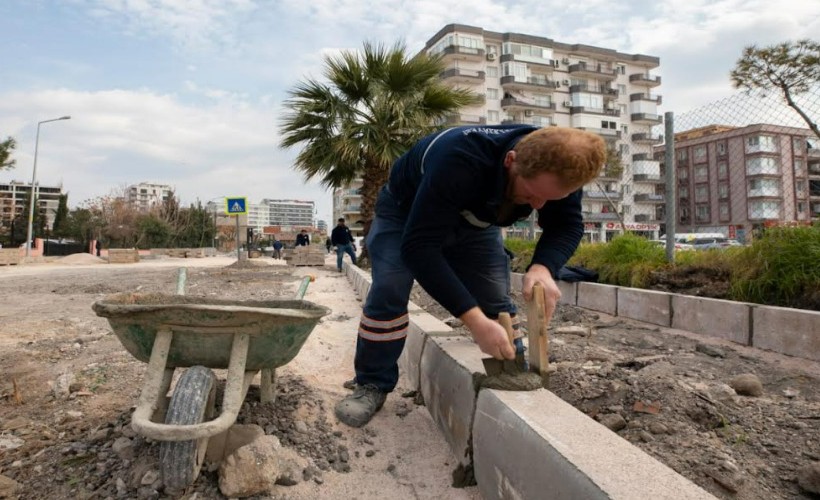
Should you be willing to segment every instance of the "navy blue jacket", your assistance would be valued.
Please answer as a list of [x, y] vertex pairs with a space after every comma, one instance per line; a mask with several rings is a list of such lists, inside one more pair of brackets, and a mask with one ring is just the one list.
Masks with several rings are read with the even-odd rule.
[[[441, 240], [466, 218], [473, 224], [508, 226], [529, 216], [533, 209], [528, 205], [515, 205], [510, 217], [499, 221], [499, 210], [504, 202], [508, 179], [503, 163], [505, 156], [521, 138], [538, 128], [524, 125], [456, 127], [425, 137], [393, 164], [387, 187], [408, 214], [401, 249], [404, 262], [424, 289], [453, 315], [459, 316], [478, 304], [450, 268], [441, 252]], [[543, 230], [531, 261], [546, 266], [554, 277], [575, 251], [583, 235], [581, 204], [582, 189], [563, 199], [547, 202], [538, 213], [538, 223]]]
[[332, 245], [345, 245], [353, 242], [354, 240], [351, 233], [349, 228], [346, 226], [337, 226], [332, 230], [331, 237], [331, 241]]

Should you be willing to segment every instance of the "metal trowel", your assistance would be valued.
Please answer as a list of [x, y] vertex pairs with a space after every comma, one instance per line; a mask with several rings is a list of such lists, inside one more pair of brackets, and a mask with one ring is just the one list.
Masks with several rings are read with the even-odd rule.
[[[486, 374], [490, 376], [498, 375], [502, 373], [514, 374], [527, 373], [526, 365], [526, 361], [523, 353], [519, 354], [517, 352], [515, 360], [502, 360], [494, 358], [483, 358], [482, 361]], [[498, 321], [505, 329], [507, 333], [509, 341], [515, 351], [514, 337], [514, 333], [510, 314], [506, 312], [499, 313]]]

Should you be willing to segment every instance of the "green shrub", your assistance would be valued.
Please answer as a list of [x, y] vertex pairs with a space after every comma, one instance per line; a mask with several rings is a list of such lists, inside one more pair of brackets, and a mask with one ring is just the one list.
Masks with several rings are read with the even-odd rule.
[[530, 263], [533, 255], [537, 240], [530, 240], [518, 238], [509, 238], [504, 241], [505, 247], [514, 254], [514, 257], [511, 264], [513, 272], [517, 272], [521, 273], [526, 272], [526, 268]]
[[663, 249], [645, 238], [629, 234], [617, 236], [609, 243], [602, 243], [582, 244], [569, 262], [573, 265], [579, 265], [597, 271], [601, 282], [617, 285], [633, 287], [645, 287], [648, 283], [651, 272], [665, 265], [665, 255]]
[[796, 306], [816, 300], [820, 293], [820, 227], [797, 227], [795, 228], [773, 228], [766, 230], [762, 237], [754, 242], [750, 247], [743, 248], [732, 269], [732, 281], [730, 291], [732, 298], [736, 300], [784, 306]]

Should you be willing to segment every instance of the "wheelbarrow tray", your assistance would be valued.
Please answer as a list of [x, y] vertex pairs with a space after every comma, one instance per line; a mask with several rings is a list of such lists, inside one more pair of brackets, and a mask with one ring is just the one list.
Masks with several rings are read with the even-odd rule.
[[188, 367], [200, 365], [215, 369], [228, 368], [234, 333], [245, 332], [249, 334], [250, 340], [245, 370], [281, 367], [290, 362], [297, 354], [320, 318], [329, 313], [327, 308], [303, 300], [241, 301], [178, 295], [126, 293], [112, 295], [94, 303], [92, 307], [98, 316], [107, 318], [115, 334], [128, 352], [140, 361], [149, 362], [158, 328], [168, 328], [174, 333], [167, 359], [166, 368]]

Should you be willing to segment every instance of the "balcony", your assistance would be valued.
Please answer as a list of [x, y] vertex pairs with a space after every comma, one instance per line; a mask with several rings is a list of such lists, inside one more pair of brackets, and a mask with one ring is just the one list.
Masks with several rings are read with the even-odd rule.
[[586, 84], [579, 84], [575, 85], [571, 85], [569, 88], [569, 93], [581, 93], [579, 92], [590, 93], [602, 94], [608, 98], [617, 98], [619, 94], [617, 89], [611, 88], [607, 86], [592, 85]]
[[482, 124], [486, 124], [488, 120], [484, 116], [456, 113], [458, 114], [451, 114], [445, 117], [444, 124], [449, 125], [456, 125], [463, 124], [467, 125]]
[[347, 214], [360, 213], [361, 209], [361, 205], [348, 205], [342, 209], [342, 213]]
[[812, 147], [808, 147], [807, 150], [807, 156], [810, 158], [820, 158], [820, 148]]
[[631, 118], [632, 122], [638, 124], [653, 125], [657, 125], [662, 123], [662, 118], [660, 115], [648, 113], [632, 113]]
[[665, 203], [665, 196], [662, 194], [634, 194], [634, 202], [639, 203]]
[[820, 176], [820, 163], [809, 163], [808, 168], [809, 177], [810, 176]]
[[658, 87], [661, 83], [661, 77], [652, 75], [647, 73], [640, 73], [636, 74], [629, 75], [629, 80], [631, 84], [644, 86], [649, 87]]
[[512, 97], [508, 97], [501, 100], [501, 108], [508, 112], [523, 111], [534, 111], [546, 113], [553, 113], [556, 109], [556, 104], [552, 102], [533, 103], [522, 101]]
[[634, 94], [630, 94], [630, 102], [639, 101], [643, 101], [652, 102], [658, 105], [662, 104], [662, 96], [648, 93], [636, 93]]
[[556, 125], [548, 118], [539, 116], [533, 116], [535, 117], [519, 118], [511, 118], [502, 120], [501, 123], [503, 125], [516, 124], [521, 124], [532, 125], [538, 127], [547, 127]]
[[636, 133], [631, 135], [632, 143], [639, 144], [658, 145], [663, 143], [664, 139], [664, 135], [654, 135], [650, 133]]
[[481, 61], [485, 59], [485, 51], [482, 49], [462, 46], [453, 44], [446, 47], [444, 49], [440, 54], [445, 61], [456, 60]]
[[579, 114], [593, 114], [616, 117], [620, 117], [620, 111], [615, 109], [596, 108], [584, 106], [571, 106], [570, 109], [570, 115]]
[[597, 134], [606, 140], [617, 140], [621, 139], [621, 132], [617, 130], [613, 129], [608, 129], [592, 127], [575, 127], [575, 128]]
[[602, 64], [588, 64], [584, 62], [579, 62], [568, 67], [568, 71], [571, 76], [594, 78], [602, 80], [614, 80], [617, 76], [617, 70], [608, 65]]
[[662, 184], [666, 181], [659, 175], [651, 174], [633, 174], [633, 182], [637, 182], [654, 184]]
[[586, 188], [583, 192], [583, 197], [587, 199], [600, 200], [620, 200], [622, 197], [621, 193], [617, 191], [587, 191]]
[[544, 92], [550, 92], [558, 88], [559, 84], [558, 82], [550, 80], [545, 77], [539, 76], [531, 76], [524, 79], [518, 79], [514, 76], [503, 76], [500, 81], [503, 89], [506, 90], [524, 90]]
[[550, 72], [559, 65], [557, 60], [530, 56], [526, 56], [518, 54], [502, 54], [500, 57], [500, 63], [510, 62], [514, 61], [527, 64], [530, 69], [535, 69], [546, 72]]
[[485, 82], [485, 72], [477, 70], [469, 70], [458, 68], [452, 68], [446, 70], [439, 75], [441, 79], [451, 83], [476, 84]]
[[664, 222], [664, 219], [655, 214], [634, 214], [634, 222], [649, 223]]
[[600, 213], [590, 213], [588, 212], [583, 214], [584, 221], [610, 221], [619, 219], [618, 214], [614, 212]]

